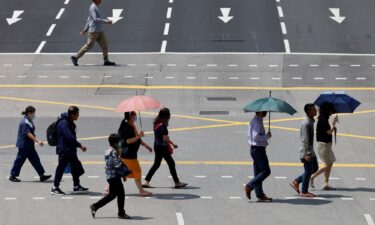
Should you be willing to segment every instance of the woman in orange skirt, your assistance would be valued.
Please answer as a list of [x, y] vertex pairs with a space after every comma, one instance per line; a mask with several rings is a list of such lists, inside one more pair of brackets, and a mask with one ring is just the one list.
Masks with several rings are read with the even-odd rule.
[[139, 149], [140, 145], [144, 146], [150, 153], [154, 150], [141, 139], [144, 135], [143, 131], [138, 132], [135, 123], [137, 119], [137, 114], [134, 112], [125, 112], [125, 117], [120, 126], [118, 132], [121, 139], [122, 146], [122, 150], [121, 158], [123, 162], [129, 169], [132, 173], [126, 177], [129, 178], [134, 178], [136, 186], [139, 190], [139, 195], [143, 197], [151, 195], [152, 193], [144, 190], [142, 186], [141, 179], [141, 175], [142, 173], [137, 154]]

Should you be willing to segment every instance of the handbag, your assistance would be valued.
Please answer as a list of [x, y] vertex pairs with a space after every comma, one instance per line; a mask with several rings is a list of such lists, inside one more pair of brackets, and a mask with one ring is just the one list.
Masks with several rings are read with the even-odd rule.
[[120, 177], [125, 177], [129, 175], [130, 173], [131, 175], [131, 172], [127, 166], [123, 163], [122, 162], [122, 166], [119, 168], [118, 168], [117, 172]]

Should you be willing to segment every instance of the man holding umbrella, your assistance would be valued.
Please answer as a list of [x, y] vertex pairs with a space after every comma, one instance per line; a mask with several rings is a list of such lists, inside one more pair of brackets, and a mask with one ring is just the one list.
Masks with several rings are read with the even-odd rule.
[[254, 162], [253, 166], [254, 168], [254, 177], [245, 187], [245, 192], [248, 199], [251, 199], [251, 191], [254, 190], [259, 201], [271, 201], [273, 199], [264, 194], [262, 186], [263, 182], [271, 173], [268, 158], [266, 152], [266, 148], [268, 144], [268, 140], [272, 137], [270, 130], [266, 135], [265, 130], [263, 123], [263, 118], [267, 116], [267, 111], [263, 111], [261, 112], [256, 112], [255, 117], [251, 121], [249, 125], [248, 134], [248, 142], [251, 147], [251, 155]]

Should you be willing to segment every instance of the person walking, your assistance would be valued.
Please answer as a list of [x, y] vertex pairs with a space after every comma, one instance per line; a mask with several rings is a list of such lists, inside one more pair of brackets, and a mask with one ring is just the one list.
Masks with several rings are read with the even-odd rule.
[[94, 219], [97, 211], [104, 206], [113, 200], [117, 197], [118, 214], [118, 218], [123, 219], [131, 219], [131, 217], [125, 213], [124, 204], [125, 206], [125, 192], [123, 184], [121, 178], [125, 183], [126, 177], [129, 171], [124, 165], [121, 160], [119, 155], [121, 150], [120, 146], [121, 144], [121, 140], [118, 134], [111, 134], [108, 139], [110, 147], [106, 150], [105, 155], [105, 169], [107, 182], [109, 183], [109, 193], [104, 197], [94, 204], [90, 205], [91, 213]]
[[251, 199], [251, 191], [254, 190], [258, 201], [263, 202], [269, 202], [273, 199], [269, 197], [264, 193], [262, 185], [264, 181], [271, 173], [269, 162], [266, 152], [266, 148], [268, 145], [268, 141], [272, 136], [271, 132], [266, 133], [263, 122], [263, 119], [267, 114], [266, 110], [262, 112], [256, 112], [255, 117], [251, 120], [249, 124], [248, 135], [248, 142], [251, 147], [250, 150], [253, 161], [254, 177], [245, 187], [245, 193], [248, 199]]
[[79, 108], [75, 106], [70, 106], [67, 112], [61, 114], [61, 120], [57, 124], [57, 141], [56, 152], [58, 155], [58, 163], [55, 174], [54, 185], [51, 190], [51, 194], [58, 195], [64, 195], [65, 193], [59, 188], [62, 177], [65, 169], [69, 163], [74, 184], [73, 191], [76, 193], [88, 191], [88, 189], [80, 185], [80, 181], [79, 177], [84, 174], [84, 170], [82, 165], [77, 155], [77, 148], [80, 148], [84, 153], [88, 149], [83, 145], [77, 141], [76, 132], [76, 124], [73, 122], [79, 119]]
[[154, 151], [150, 146], [143, 141], [142, 138], [144, 135], [143, 131], [138, 132], [135, 123], [137, 120], [137, 115], [134, 111], [132, 112], [125, 112], [124, 117], [118, 130], [119, 135], [121, 140], [121, 144], [122, 153], [121, 155], [122, 161], [129, 169], [132, 173], [126, 177], [129, 178], [134, 178], [135, 183], [139, 191], [139, 195], [143, 197], [151, 195], [152, 193], [144, 190], [141, 183], [142, 173], [139, 161], [138, 160], [138, 151], [141, 144], [143, 146], [150, 152]]
[[18, 148], [18, 152], [12, 168], [10, 174], [9, 180], [13, 182], [19, 182], [21, 181], [17, 178], [20, 174], [21, 169], [27, 158], [38, 174], [41, 182], [43, 182], [51, 178], [51, 175], [45, 175], [45, 171], [42, 165], [38, 154], [35, 148], [35, 144], [38, 144], [39, 146], [43, 146], [44, 142], [38, 139], [35, 134], [35, 126], [33, 122], [35, 118], [36, 109], [32, 106], [28, 106], [22, 113], [23, 117], [19, 124], [16, 146]]
[[71, 56], [72, 63], [76, 66], [78, 66], [78, 60], [88, 51], [94, 46], [95, 42], [98, 42], [102, 50], [103, 54], [104, 62], [104, 66], [114, 66], [116, 63], [109, 61], [108, 56], [108, 46], [107, 42], [106, 37], [102, 28], [102, 24], [112, 24], [112, 20], [102, 19], [100, 15], [98, 6], [101, 4], [102, 0], [94, 0], [89, 9], [89, 15], [84, 29], [80, 32], [80, 36], [83, 36], [88, 31], [88, 38], [87, 42], [79, 51], [75, 56]]
[[320, 175], [320, 174], [324, 173], [324, 181], [323, 190], [336, 190], [329, 185], [329, 179], [331, 171], [333, 164], [336, 160], [335, 154], [332, 149], [332, 137], [335, 132], [337, 132], [336, 123], [339, 121], [337, 116], [333, 119], [332, 126], [329, 123], [329, 119], [335, 111], [333, 105], [327, 102], [321, 105], [319, 109], [319, 115], [318, 119], [316, 132], [317, 132], [316, 138], [317, 142], [317, 149], [319, 157], [325, 165], [320, 168], [317, 172], [312, 175], [310, 183], [313, 188], [315, 187], [314, 183], [314, 179]]
[[159, 111], [158, 115], [154, 121], [154, 137], [155, 135], [154, 147], [155, 157], [153, 166], [150, 169], [145, 179], [145, 183], [142, 186], [145, 188], [151, 188], [150, 183], [153, 176], [160, 166], [163, 158], [164, 158], [168, 165], [171, 174], [175, 184], [175, 188], [182, 188], [188, 185], [186, 183], [180, 182], [176, 171], [175, 162], [171, 156], [172, 152], [172, 147], [175, 149], [179, 147], [170, 139], [168, 130], [168, 126], [171, 115], [169, 108], [164, 108]]
[[[300, 128], [300, 132], [301, 148], [299, 152], [299, 157], [304, 166], [304, 173], [291, 182], [290, 185], [295, 191], [303, 197], [316, 197], [316, 195], [308, 191], [311, 175], [315, 173], [318, 169], [318, 163], [316, 155], [314, 151], [314, 124], [315, 122], [314, 117], [318, 114], [314, 104], [307, 104], [303, 107], [306, 114], [306, 119], [302, 123]], [[299, 186], [302, 182], [302, 192], [300, 192]]]

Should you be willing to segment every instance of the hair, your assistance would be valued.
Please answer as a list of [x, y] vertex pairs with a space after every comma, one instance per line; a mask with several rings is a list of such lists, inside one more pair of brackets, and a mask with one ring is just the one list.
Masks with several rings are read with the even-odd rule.
[[25, 115], [26, 115], [30, 113], [35, 113], [36, 110], [35, 107], [31, 106], [27, 106], [29, 107], [25, 107], [27, 108], [20, 114]]
[[267, 115], [267, 111], [259, 111], [261, 112], [256, 112], [256, 115], [260, 115], [261, 114], [265, 116]]
[[133, 111], [129, 112], [125, 112], [124, 114], [124, 117], [126, 122], [129, 122], [130, 118], [135, 115], [135, 112]]
[[77, 115], [79, 112], [79, 108], [75, 106], [70, 106], [68, 110], [68, 115], [70, 116]]
[[170, 110], [167, 108], [162, 108], [159, 112], [158, 116], [155, 118], [154, 123], [154, 127], [161, 123], [163, 123], [167, 125], [171, 115]]
[[108, 141], [111, 147], [116, 148], [118, 143], [120, 140], [120, 136], [118, 134], [112, 133], [114, 134], [110, 134], [109, 138], [108, 136]]
[[304, 107], [304, 111], [307, 115], [308, 112], [310, 112], [310, 110], [314, 107], [316, 106], [312, 103], [309, 103], [305, 105]]
[[319, 118], [329, 118], [331, 113], [335, 113], [335, 112], [334, 108], [332, 104], [328, 102], [325, 102], [321, 104], [319, 108]]

